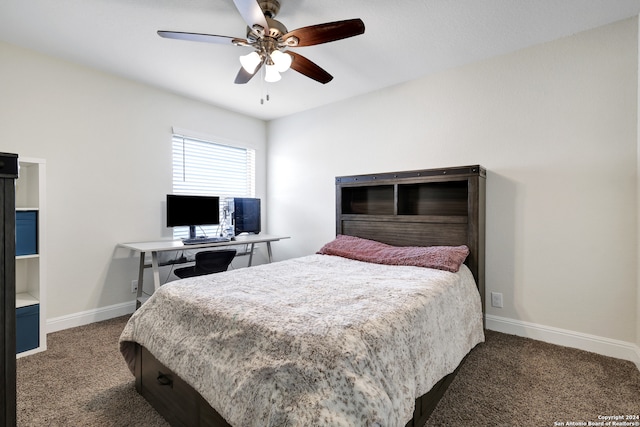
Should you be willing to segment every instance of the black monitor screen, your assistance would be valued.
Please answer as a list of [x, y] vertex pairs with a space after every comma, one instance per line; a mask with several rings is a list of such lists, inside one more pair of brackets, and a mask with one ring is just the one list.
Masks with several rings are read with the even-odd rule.
[[235, 235], [245, 232], [248, 233], [260, 234], [261, 228], [260, 199], [254, 198], [234, 198], [234, 215], [233, 213]]
[[209, 225], [214, 225], [219, 224], [219, 197], [215, 196], [168, 195], [166, 201], [167, 227], [184, 226]]

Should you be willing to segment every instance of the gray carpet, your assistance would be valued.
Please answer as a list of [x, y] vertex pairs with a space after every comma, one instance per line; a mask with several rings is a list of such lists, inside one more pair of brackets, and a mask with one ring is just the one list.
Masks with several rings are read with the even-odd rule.
[[[598, 416], [640, 414], [640, 373], [634, 364], [581, 351], [547, 344], [528, 339], [487, 331], [486, 342], [477, 347], [470, 355], [426, 426], [553, 426], [561, 423], [598, 421]], [[118, 351], [117, 341], [127, 316], [103, 322], [49, 334], [48, 351], [18, 359], [18, 426], [23, 427], [48, 426], [164, 426], [168, 425], [135, 391], [133, 378]]]
[[18, 426], [23, 427], [49, 426], [53, 427], [124, 426], [169, 426], [135, 390], [134, 379], [118, 350], [118, 339], [128, 316], [49, 334], [47, 341], [48, 351], [17, 359], [17, 410]]
[[468, 357], [454, 381], [430, 418], [426, 426], [474, 426], [478, 427], [515, 426], [549, 426], [586, 425], [603, 421], [599, 416], [625, 415], [640, 415], [640, 372], [634, 363], [595, 354], [486, 330], [486, 342], [475, 349]]

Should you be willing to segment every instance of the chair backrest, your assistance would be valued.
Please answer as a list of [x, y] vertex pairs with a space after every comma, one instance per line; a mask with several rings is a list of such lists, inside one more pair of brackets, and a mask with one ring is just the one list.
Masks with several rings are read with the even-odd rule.
[[196, 270], [201, 270], [210, 273], [214, 273], [226, 271], [229, 265], [237, 253], [235, 249], [226, 249], [224, 250], [203, 251], [197, 253], [195, 257], [195, 266]]

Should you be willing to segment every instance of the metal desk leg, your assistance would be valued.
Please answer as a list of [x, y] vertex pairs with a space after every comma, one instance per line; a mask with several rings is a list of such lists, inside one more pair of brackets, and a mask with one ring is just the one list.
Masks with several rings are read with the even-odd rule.
[[159, 274], [158, 258], [158, 254], [156, 250], [151, 252], [152, 256], [152, 266], [154, 285], [154, 292], [158, 290], [161, 286]]
[[271, 245], [269, 241], [266, 242], [267, 247], [268, 257], [268, 262], [271, 263], [272, 261], [272, 254]]
[[140, 252], [139, 270], [138, 279], [138, 283], [136, 297], [136, 309], [140, 307], [141, 303], [140, 298], [142, 297], [143, 289], [144, 268], [145, 262], [145, 252]]
[[[272, 252], [271, 245], [269, 241], [266, 242], [266, 243], [268, 255], [268, 262], [271, 263], [272, 261]], [[249, 263], [248, 261], [248, 266], [252, 266], [252, 261], [254, 249], [254, 243], [251, 243], [250, 254]]]
[[254, 243], [251, 243], [250, 254], [250, 256], [248, 264], [249, 268], [252, 264], [252, 262], [254, 247]]

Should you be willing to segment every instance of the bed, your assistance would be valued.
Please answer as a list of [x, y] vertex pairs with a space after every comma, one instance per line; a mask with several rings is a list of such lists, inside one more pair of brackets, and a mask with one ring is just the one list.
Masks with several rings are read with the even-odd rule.
[[[422, 426], [472, 348], [483, 340], [484, 274], [484, 214], [485, 170], [479, 166], [340, 177], [336, 178], [336, 237], [313, 255], [250, 268], [177, 281], [162, 287], [132, 316], [121, 337], [121, 351], [136, 379], [136, 388], [173, 426], [255, 426], [305, 425]], [[416, 267], [415, 260], [435, 262], [437, 268]]]

